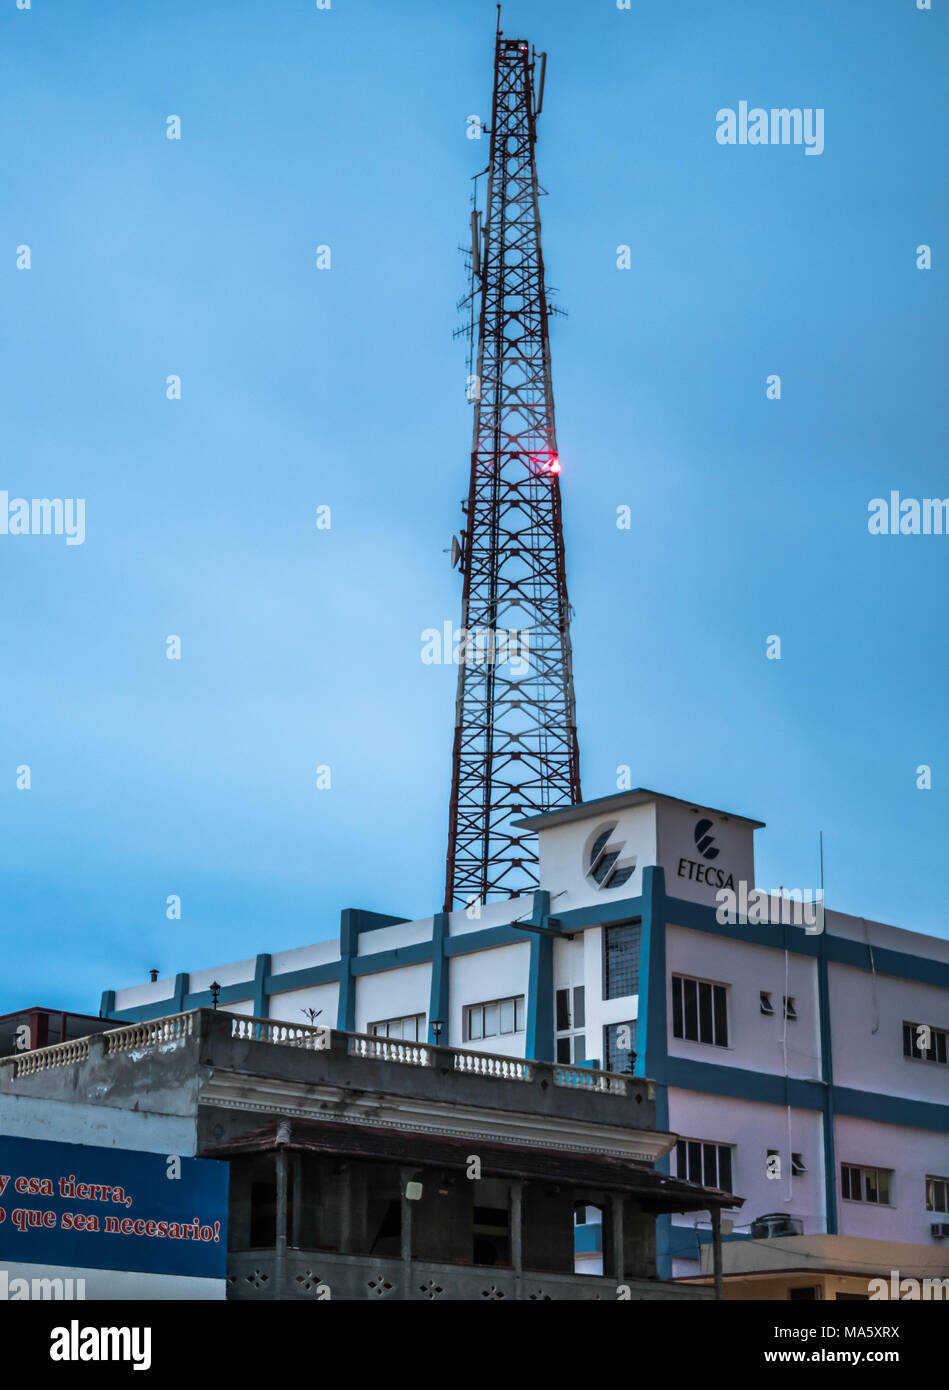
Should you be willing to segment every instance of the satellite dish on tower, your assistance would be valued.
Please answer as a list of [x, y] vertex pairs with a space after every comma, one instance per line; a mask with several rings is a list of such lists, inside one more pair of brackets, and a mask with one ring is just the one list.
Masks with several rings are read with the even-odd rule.
[[462, 548], [456, 536], [453, 536], [451, 546], [451, 568], [456, 568], [462, 557]]

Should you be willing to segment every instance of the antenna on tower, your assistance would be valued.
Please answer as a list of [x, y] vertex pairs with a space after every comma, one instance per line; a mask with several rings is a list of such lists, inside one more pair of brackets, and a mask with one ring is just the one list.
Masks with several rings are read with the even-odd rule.
[[540, 56], [540, 68], [536, 109], [535, 115], [539, 116], [542, 110], [544, 93], [547, 58], [547, 53], [543, 52]]
[[473, 209], [471, 215], [471, 245], [472, 267], [474, 276], [480, 278], [481, 272], [480, 239], [480, 214], [477, 209]]

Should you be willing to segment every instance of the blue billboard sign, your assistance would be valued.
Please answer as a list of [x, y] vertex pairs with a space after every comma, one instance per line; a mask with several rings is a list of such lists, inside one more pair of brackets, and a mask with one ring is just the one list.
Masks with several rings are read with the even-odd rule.
[[227, 1245], [226, 1232], [229, 1168], [226, 1162], [0, 1136], [0, 1261], [216, 1278], [225, 1278]]

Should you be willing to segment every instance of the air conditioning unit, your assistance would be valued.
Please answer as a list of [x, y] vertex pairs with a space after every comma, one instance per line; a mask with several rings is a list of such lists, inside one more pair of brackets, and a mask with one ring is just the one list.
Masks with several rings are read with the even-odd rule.
[[931, 1236], [938, 1239], [944, 1239], [949, 1238], [949, 1223], [933, 1223], [930, 1228]]
[[760, 1217], [751, 1223], [750, 1233], [752, 1239], [759, 1239], [794, 1236], [803, 1234], [803, 1219], [784, 1213], [772, 1213]]

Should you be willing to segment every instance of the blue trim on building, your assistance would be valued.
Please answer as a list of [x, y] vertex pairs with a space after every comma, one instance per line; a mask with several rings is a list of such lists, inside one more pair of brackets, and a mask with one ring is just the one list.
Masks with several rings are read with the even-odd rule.
[[651, 869], [648, 865], [643, 871], [644, 881], [644, 896], [618, 900], [606, 903], [598, 902], [586, 907], [555, 912], [556, 919], [564, 930], [573, 931], [609, 924], [620, 923], [630, 918], [637, 918], [641, 916], [646, 893], [645, 880]]
[[[766, 1073], [668, 1055], [663, 1066], [662, 1080], [678, 1089], [717, 1094], [731, 1098], [765, 1103], [785, 1107], [789, 1102], [794, 1108], [822, 1109], [824, 1104], [824, 1087], [822, 1082], [786, 1077], [781, 1073]], [[654, 1077], [658, 1074], [654, 1065], [651, 1073]]]
[[115, 1007], [115, 990], [105, 990], [101, 995], [99, 1015], [100, 1018], [109, 1019], [113, 1014]]
[[435, 914], [433, 925], [432, 953], [432, 967], [428, 1016], [428, 1041], [433, 1044], [437, 1042], [432, 1026], [432, 1021], [436, 1019], [442, 1021], [446, 1026], [446, 1031], [442, 1041], [447, 1042], [450, 1035], [450, 965], [446, 950], [449, 928], [449, 914], [445, 911]]
[[[547, 936], [534, 932], [529, 937], [530, 950], [528, 980], [526, 1057], [533, 1060], [554, 1061], [554, 1004], [553, 935]], [[534, 902], [531, 920], [533, 925], [545, 928], [549, 914], [549, 893], [538, 889], [534, 894]]]
[[322, 984], [338, 982], [341, 975], [341, 961], [333, 961], [295, 971], [277, 974], [269, 973], [264, 984], [268, 997], [278, 994]]
[[[395, 917], [359, 909], [345, 909], [341, 912], [340, 927], [340, 953], [339, 994], [337, 1014], [337, 1028], [343, 1031], [355, 1032], [355, 980], [358, 973], [371, 973], [361, 967], [369, 957], [358, 960], [358, 937], [365, 932], [403, 923], [410, 919]], [[387, 958], [393, 953], [380, 951], [379, 957]], [[409, 963], [402, 959], [399, 963]], [[402, 948], [407, 951], [413, 948]]]
[[398, 967], [431, 962], [433, 958], [433, 947], [431, 941], [416, 943], [382, 952], [353, 957], [351, 964], [351, 972], [352, 977], [376, 973]]
[[643, 870], [644, 893], [639, 901], [641, 926], [637, 1031], [637, 1056], [634, 1075], [664, 1080], [657, 1070], [663, 1068], [666, 1054], [666, 968], [664, 914], [664, 872], [662, 868], [649, 866]]
[[[190, 977], [189, 973], [180, 973], [176, 975], [173, 994], [173, 1012], [177, 1013], [184, 1012], [186, 1008], [186, 1001], [189, 997]], [[240, 993], [230, 996], [231, 1000], [238, 1000], [246, 996], [246, 990], [244, 994]], [[222, 989], [221, 1001], [224, 1002], [224, 993]], [[211, 998], [209, 990], [207, 994], [209, 1003]], [[196, 1007], [194, 1004], [188, 1007]]]
[[269, 1001], [266, 986], [266, 980], [269, 975], [271, 966], [271, 956], [265, 952], [256, 956], [253, 998], [253, 1012], [255, 1017], [264, 1018], [269, 1017]]
[[454, 936], [448, 937], [445, 944], [446, 955], [453, 956], [495, 947], [526, 943], [529, 937], [523, 932], [509, 925], [504, 925]]
[[837, 1114], [936, 1133], [949, 1133], [949, 1105], [861, 1091], [835, 1086], [833, 1090], [835, 1110]]
[[[640, 959], [637, 1019], [637, 1056], [634, 1074], [655, 1080], [655, 1120], [657, 1131], [668, 1131], [669, 1123], [668, 1089], [665, 1083], [667, 1040], [666, 968], [665, 931], [666, 909], [664, 869], [659, 866], [647, 866], [643, 871], [643, 894], [640, 900]], [[660, 1279], [670, 1279], [672, 1267], [671, 1243], [672, 1219], [669, 1213], [656, 1218], [656, 1244], [657, 1274]], [[670, 1156], [666, 1155], [656, 1161], [655, 1170], [668, 1174], [670, 1170]]]
[[827, 935], [822, 933], [817, 957], [818, 985], [818, 1006], [822, 1080], [824, 1084], [824, 1098], [822, 1118], [825, 1218], [825, 1229], [828, 1234], [838, 1234], [838, 1218], [836, 1172], [835, 1113], [829, 981]]

